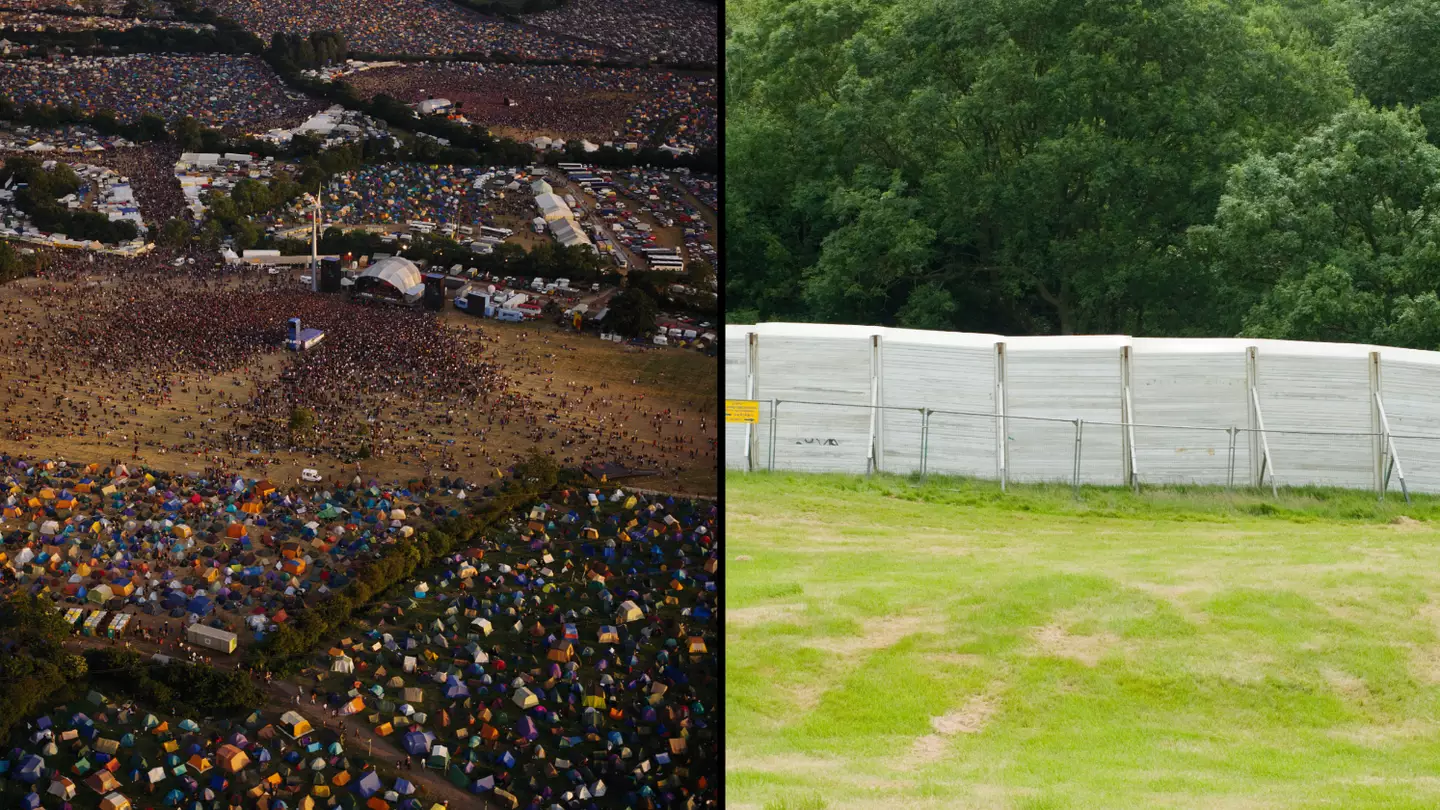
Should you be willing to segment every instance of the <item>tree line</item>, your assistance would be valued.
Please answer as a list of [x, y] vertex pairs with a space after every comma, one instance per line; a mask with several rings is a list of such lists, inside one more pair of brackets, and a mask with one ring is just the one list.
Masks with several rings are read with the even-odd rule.
[[1131, 4], [1066, 4], [1049, 0], [751, 1], [727, 30], [727, 317], [736, 322], [788, 319], [1024, 334], [1105, 333], [1187, 336], [1233, 335], [1374, 342], [1440, 349], [1440, 149], [1440, 0], [1335, 0], [1331, 2], [1148, 0]]
[[[399, 247], [393, 236], [387, 243], [385, 235], [360, 229], [347, 230], [337, 227], [327, 227], [320, 236], [319, 249], [321, 253], [357, 256], [396, 252], [402, 247], [406, 258], [442, 272], [456, 264], [495, 276], [567, 278], [577, 283], [600, 282], [610, 284], [619, 283], [620, 277], [613, 269], [605, 266], [594, 252], [581, 246], [568, 247], [546, 241], [530, 250], [508, 242], [496, 245], [492, 254], [478, 254], [466, 245], [439, 234], [415, 234], [408, 244]], [[274, 243], [286, 254], [299, 254], [310, 251], [306, 240], [281, 240]]]
[[377, 558], [361, 567], [346, 586], [313, 605], [292, 611], [291, 619], [260, 641], [245, 648], [246, 665], [281, 674], [296, 672], [325, 639], [337, 633], [354, 615], [373, 607], [372, 603], [411, 579], [415, 572], [474, 542], [477, 537], [557, 486], [563, 476], [551, 458], [534, 455], [516, 467], [511, 478], [502, 481], [499, 487], [472, 516], [444, 520], [438, 526], [385, 548]]

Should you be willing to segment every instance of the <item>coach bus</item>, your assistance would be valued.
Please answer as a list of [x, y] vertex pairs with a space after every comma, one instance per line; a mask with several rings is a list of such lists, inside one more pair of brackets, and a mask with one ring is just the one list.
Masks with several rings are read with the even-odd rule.
[[503, 239], [513, 235], [513, 230], [507, 228], [487, 226], [481, 226], [480, 231], [481, 235]]

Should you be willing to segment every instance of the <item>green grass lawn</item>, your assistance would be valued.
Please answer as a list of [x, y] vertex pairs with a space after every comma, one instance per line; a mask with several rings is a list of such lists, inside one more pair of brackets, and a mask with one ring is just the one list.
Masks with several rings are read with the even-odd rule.
[[726, 692], [727, 806], [741, 808], [1436, 808], [1440, 799], [1440, 499], [1376, 502], [1376, 494], [1315, 491], [1231, 494], [1212, 490], [1085, 490], [1076, 502], [1067, 487], [1015, 487], [1006, 495], [989, 483], [934, 479], [923, 488], [899, 478], [730, 473], [727, 477]]

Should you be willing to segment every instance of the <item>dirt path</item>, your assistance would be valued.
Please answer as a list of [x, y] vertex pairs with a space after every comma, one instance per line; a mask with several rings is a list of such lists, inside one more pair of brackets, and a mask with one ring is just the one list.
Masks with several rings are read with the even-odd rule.
[[[398, 743], [375, 734], [363, 719], [352, 715], [353, 725], [347, 721], [344, 745], [349, 752], [367, 751], [367, 758], [392, 767], [379, 770], [394, 773], [423, 788], [426, 798], [436, 802], [448, 800], [453, 808], [500, 808], [497, 804], [453, 785], [441, 772], [422, 767], [407, 771], [397, 764], [407, 756]], [[293, 710], [307, 718], [316, 729], [330, 729], [336, 726], [340, 718], [332, 718], [326, 709], [318, 705], [313, 705], [305, 698], [299, 685], [288, 681], [275, 681], [265, 688], [270, 700], [266, 708], [280, 713]], [[388, 779], [386, 785], [393, 784], [393, 779]]]
[[[346, 719], [344, 747], [353, 757], [365, 752], [365, 758], [375, 763], [388, 789], [398, 775], [416, 785], [431, 802], [449, 801], [452, 809], [466, 808], [499, 809], [501, 805], [453, 785], [442, 772], [422, 767], [407, 770], [397, 764], [407, 756], [396, 738], [379, 737], [362, 717], [352, 716]], [[275, 681], [263, 688], [268, 700], [262, 711], [277, 716], [293, 709], [308, 719], [317, 731], [337, 731], [340, 718], [332, 717], [325, 707], [311, 703], [300, 685], [289, 681]], [[160, 653], [185, 661], [185, 652], [136, 638], [127, 638], [129, 649], [146, 655]], [[73, 650], [116, 648], [125, 644], [102, 637], [88, 636], [73, 636], [66, 645]], [[212, 657], [212, 665], [227, 669], [236, 667], [240, 661], [238, 655]]]

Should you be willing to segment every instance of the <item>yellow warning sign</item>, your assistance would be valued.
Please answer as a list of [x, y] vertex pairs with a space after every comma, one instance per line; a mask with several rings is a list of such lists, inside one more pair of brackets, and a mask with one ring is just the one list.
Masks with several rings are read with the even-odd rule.
[[751, 400], [726, 400], [726, 423], [741, 423], [754, 424], [759, 422], [759, 402]]

